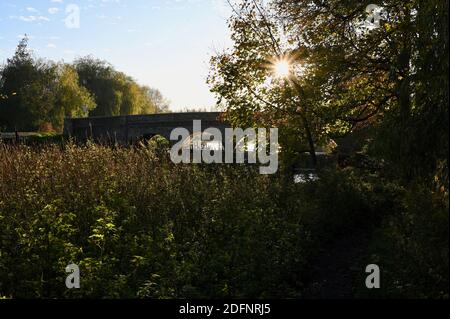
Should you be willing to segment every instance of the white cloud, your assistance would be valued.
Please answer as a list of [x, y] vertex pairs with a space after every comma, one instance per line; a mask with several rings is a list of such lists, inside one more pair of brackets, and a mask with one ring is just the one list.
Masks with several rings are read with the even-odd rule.
[[52, 7], [48, 9], [49, 14], [54, 14], [58, 13], [60, 9], [55, 7]]
[[10, 18], [14, 19], [18, 19], [25, 22], [29, 22], [44, 21], [49, 21], [51, 20], [47, 17], [43, 16], [38, 16], [30, 15], [28, 16], [18, 16], [20, 17], [13, 16]]
[[39, 15], [40, 16], [36, 15], [20, 16], [11, 15], [10, 17], [9, 15], [9, 19], [16, 20], [20, 20], [26, 22], [35, 22], [46, 21], [50, 21], [50, 19], [48, 17]]
[[27, 7], [26, 10], [30, 12], [36, 13], [39, 12], [38, 10], [32, 7]]
[[56, 45], [53, 43], [48, 43], [47, 46], [47, 48], [52, 48], [52, 49], [56, 48]]

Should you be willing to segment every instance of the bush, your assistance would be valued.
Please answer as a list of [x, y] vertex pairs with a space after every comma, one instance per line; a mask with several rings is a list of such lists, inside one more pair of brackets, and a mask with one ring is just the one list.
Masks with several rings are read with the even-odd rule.
[[[384, 284], [392, 288], [379, 293], [384, 296], [449, 296], [443, 285], [448, 282], [446, 258], [448, 246], [448, 214], [448, 201], [438, 202], [424, 190], [408, 193], [397, 185], [353, 169], [329, 169], [322, 172], [319, 180], [295, 185], [290, 177], [260, 175], [256, 167], [241, 165], [174, 165], [168, 158], [166, 143], [158, 138], [132, 148], [109, 147], [88, 143], [82, 147], [72, 144], [46, 144], [39, 148], [22, 145], [10, 146], [0, 144], [0, 296], [19, 298], [230, 298], [303, 297], [308, 284], [315, 281], [311, 276], [315, 258], [325, 250], [328, 243], [363, 228], [369, 237], [376, 230], [367, 259], [371, 263], [382, 260]], [[65, 286], [65, 267], [72, 263], [78, 264], [81, 274], [81, 289], [68, 290]]]
[[384, 220], [382, 225], [374, 234], [367, 258], [368, 263], [379, 263], [383, 278], [380, 291], [373, 291], [362, 290], [357, 294], [362, 297], [421, 298], [449, 298], [449, 279], [448, 275], [449, 265], [449, 218], [448, 193], [434, 192], [424, 185], [413, 185], [404, 189], [403, 195], [399, 200], [398, 209]]
[[[52, 298], [57, 297], [125, 298], [141, 297], [162, 298], [185, 297], [230, 297], [297, 296], [301, 283], [298, 273], [307, 261], [302, 252], [307, 248], [308, 235], [300, 223], [302, 208], [294, 191], [278, 178], [262, 176], [253, 168], [242, 166], [175, 166], [151, 144], [132, 149], [111, 148], [90, 144], [81, 147], [70, 144], [63, 147], [49, 145], [39, 149], [22, 146], [1, 146], [0, 155], [0, 295], [25, 298], [40, 297]], [[82, 275], [82, 289], [74, 291], [65, 289], [65, 267], [72, 262], [78, 264]]]

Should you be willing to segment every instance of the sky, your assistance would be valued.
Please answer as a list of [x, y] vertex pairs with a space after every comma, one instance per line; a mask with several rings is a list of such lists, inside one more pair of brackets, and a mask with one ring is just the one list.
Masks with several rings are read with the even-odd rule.
[[171, 109], [176, 112], [184, 109], [203, 108], [212, 111], [216, 101], [205, 80], [209, 72], [209, 59], [215, 52], [219, 52], [231, 45], [227, 22], [230, 12], [225, 0], [27, 0], [0, 0], [0, 64], [13, 55], [18, 43], [25, 33], [29, 36], [29, 46], [34, 52], [36, 56], [59, 61], [71, 62], [78, 57], [89, 55], [108, 61], [117, 69], [133, 77], [138, 83], [159, 89], [165, 97], [171, 101]]

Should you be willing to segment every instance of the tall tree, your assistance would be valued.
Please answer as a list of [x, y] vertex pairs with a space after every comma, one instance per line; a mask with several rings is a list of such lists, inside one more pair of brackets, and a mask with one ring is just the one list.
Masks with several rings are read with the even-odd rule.
[[19, 44], [15, 54], [1, 69], [0, 91], [2, 96], [0, 103], [0, 125], [7, 130], [15, 130], [34, 131], [42, 129], [62, 131], [64, 116], [86, 116], [86, 111], [95, 107], [95, 103], [87, 90], [79, 86], [77, 74], [73, 68], [64, 64], [58, 64], [40, 59], [35, 59], [28, 48], [28, 39], [24, 38]]
[[[313, 157], [315, 143], [348, 134], [362, 128], [375, 129], [376, 134], [367, 140], [369, 147], [381, 158], [389, 161], [395, 173], [407, 179], [432, 174], [442, 161], [448, 163], [448, 1], [386, 0], [375, 6], [369, 1], [311, 0], [245, 0], [232, 7], [234, 13], [229, 22], [234, 44], [232, 49], [216, 55], [212, 60], [212, 71], [209, 81], [213, 91], [226, 106], [232, 121], [249, 125], [262, 120], [282, 128], [284, 149], [299, 153], [305, 145]], [[290, 69], [290, 75], [281, 80], [273, 76], [274, 60], [284, 60], [283, 69]], [[288, 137], [298, 137], [293, 141]]]
[[[381, 158], [388, 159], [395, 171], [407, 179], [432, 174], [441, 160], [448, 158], [448, 0], [409, 0], [405, 1], [387, 0], [380, 2], [378, 12], [370, 12], [374, 6], [368, 1], [276, 0], [276, 7], [280, 17], [285, 23], [289, 40], [295, 42], [299, 48], [305, 48], [316, 71], [310, 82], [317, 88], [317, 95], [322, 100], [323, 108], [331, 117], [331, 128], [346, 122], [346, 131], [350, 132], [359, 127], [368, 125], [377, 128], [376, 149]], [[379, 21], [370, 28], [360, 23], [368, 18], [368, 14]]]
[[280, 127], [280, 141], [287, 161], [291, 161], [303, 153], [310, 153], [313, 164], [316, 164], [316, 145], [323, 139], [321, 118], [314, 116], [315, 104], [312, 99], [314, 95], [308, 83], [308, 71], [305, 67], [307, 61], [300, 61], [305, 58], [303, 52], [297, 51], [295, 46], [285, 40], [287, 36], [282, 22], [277, 17], [273, 7], [265, 5], [263, 1], [242, 1], [239, 5], [233, 6], [234, 13], [229, 22], [234, 44], [232, 49], [218, 54], [211, 59], [212, 71], [208, 79], [212, 91], [218, 95], [218, 103], [226, 106], [229, 120], [237, 126], [255, 126], [260, 125]]
[[86, 88], [94, 96], [97, 106], [95, 109], [90, 112], [90, 116], [107, 116], [120, 115], [123, 93], [119, 88], [120, 84], [116, 78], [116, 72], [112, 66], [106, 62], [90, 57], [85, 57], [79, 59], [74, 62], [74, 66], [78, 73], [80, 84]]
[[134, 79], [121, 72], [114, 69], [114, 67], [105, 61], [99, 60], [88, 56], [75, 61], [74, 64], [79, 76], [80, 84], [87, 88], [95, 97], [97, 108], [91, 111], [89, 115], [96, 116], [109, 116], [135, 114], [149, 114], [168, 109], [168, 103], [158, 90], [139, 85]]
[[51, 114], [51, 118], [52, 124], [57, 131], [62, 131], [62, 125], [65, 117], [84, 117], [88, 116], [89, 112], [95, 108], [96, 104], [94, 99], [87, 89], [79, 85], [79, 80], [78, 75], [74, 67], [68, 64], [61, 63], [56, 65], [55, 69], [56, 81], [56, 86], [53, 92], [55, 95], [55, 100], [56, 106]]
[[20, 42], [13, 57], [7, 60], [7, 64], [1, 67], [1, 79], [0, 86], [3, 98], [0, 102], [0, 122], [3, 129], [12, 130], [19, 129], [25, 129], [29, 128], [32, 120], [31, 110], [25, 104], [24, 93], [32, 84], [38, 76], [38, 71], [35, 66], [33, 57], [27, 47], [29, 38], [25, 37]]

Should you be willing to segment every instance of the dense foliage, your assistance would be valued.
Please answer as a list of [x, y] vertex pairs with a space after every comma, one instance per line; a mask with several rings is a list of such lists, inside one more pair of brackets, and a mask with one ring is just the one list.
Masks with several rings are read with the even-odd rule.
[[14, 56], [5, 65], [0, 68], [0, 130], [7, 130], [12, 131], [16, 130], [23, 131], [50, 130], [54, 129], [60, 131], [62, 130], [64, 116], [86, 116], [88, 111], [96, 106], [90, 93], [78, 83], [78, 75], [72, 66], [66, 64], [49, 62], [43, 60], [35, 59], [27, 48], [27, 39], [25, 38], [20, 43]]
[[[285, 169], [300, 162], [302, 153], [310, 153], [313, 165], [317, 166], [316, 151], [318, 147], [336, 146], [335, 151], [338, 157], [360, 158], [350, 164], [360, 167], [362, 158], [371, 167], [360, 175], [375, 174], [384, 188], [393, 185], [396, 192], [383, 194], [385, 201], [392, 197], [393, 206], [376, 211], [381, 218], [369, 246], [364, 248], [367, 263], [380, 263], [386, 282], [377, 294], [383, 296], [448, 297], [448, 194], [449, 188], [448, 169], [449, 145], [448, 62], [449, 58], [448, 33], [448, 1], [437, 0], [379, 1], [375, 7], [372, 1], [270, 0], [230, 1], [233, 13], [228, 23], [234, 46], [212, 57], [209, 82], [218, 99], [218, 103], [226, 108], [228, 121], [239, 126], [271, 126], [279, 128], [282, 160]], [[358, 190], [359, 177], [353, 186]], [[350, 249], [355, 245], [349, 242], [346, 247]], [[343, 159], [342, 166], [350, 165]]]
[[84, 117], [89, 115], [104, 116], [136, 114], [148, 114], [168, 111], [169, 103], [157, 89], [138, 85], [134, 79], [116, 70], [106, 62], [89, 57], [81, 58], [77, 60], [72, 64], [54, 62], [35, 58], [28, 48], [28, 39], [24, 38], [20, 43], [14, 56], [4, 65], [0, 67], [0, 131], [25, 131], [62, 132], [64, 117]]
[[97, 107], [88, 114], [92, 116], [109, 116], [133, 114], [144, 114], [168, 112], [168, 103], [162, 96], [158, 90], [145, 86], [141, 86], [135, 82], [132, 78], [114, 69], [114, 67], [107, 62], [89, 57], [77, 59], [74, 63], [74, 66], [78, 72], [80, 84], [84, 86], [94, 95]]
[[[412, 197], [401, 187], [380, 180], [378, 176], [360, 174], [354, 169], [324, 171], [319, 181], [296, 184], [282, 176], [263, 176], [250, 166], [173, 165], [162, 144], [154, 141], [149, 144], [130, 148], [113, 148], [95, 145], [77, 146], [73, 144], [35, 147], [0, 145], [0, 296], [25, 298], [134, 297], [169, 298], [178, 297], [303, 297], [314, 283], [314, 259], [327, 245], [346, 233], [362, 228], [369, 238], [374, 228], [379, 229], [379, 235], [372, 240], [373, 254], [378, 254], [383, 261], [389, 256], [389, 264], [383, 263], [384, 271], [393, 276], [383, 280], [383, 287], [390, 287], [384, 295], [447, 296], [448, 275], [447, 271], [448, 223], [444, 198], [438, 194], [431, 196], [419, 189], [421, 196]], [[70, 262], [80, 265], [82, 289], [68, 290], [65, 286], [65, 268]], [[423, 218], [419, 209], [431, 205], [436, 208], [432, 216]], [[403, 214], [409, 217], [404, 222], [381, 224], [386, 216], [394, 220]], [[360, 275], [365, 266], [354, 260]], [[355, 284], [355, 289], [363, 287], [364, 279]], [[410, 231], [418, 227], [422, 230], [420, 235]], [[405, 253], [400, 256], [397, 252], [397, 246]]]
[[[337, 138], [369, 127], [372, 131], [365, 144], [379, 160], [387, 161], [396, 173], [396, 177], [409, 181], [423, 178], [431, 181], [442, 166], [447, 167], [449, 153], [448, 138], [449, 123], [448, 104], [448, 1], [436, 0], [431, 1], [411, 0], [406, 1], [388, 0], [380, 2], [379, 19], [374, 27], [367, 27], [369, 1], [263, 0], [230, 1], [235, 3], [229, 25], [234, 46], [211, 59], [212, 71], [209, 80], [212, 90], [227, 110], [229, 120], [237, 125], [270, 125], [280, 128], [280, 141], [284, 150], [284, 156], [296, 160], [299, 154], [309, 151], [313, 158], [315, 148]], [[289, 75], [280, 78], [275, 71], [280, 60], [290, 65]]]
[[[385, 0], [378, 25], [367, 28], [367, 2], [328, 0], [243, 0], [233, 7], [233, 15], [229, 21], [234, 47], [211, 58], [212, 70], [208, 80], [229, 122], [241, 127], [276, 127], [280, 129], [280, 171], [276, 176], [264, 176], [248, 165], [174, 165], [168, 158], [167, 145], [158, 139], [127, 148], [65, 142], [58, 138], [50, 146], [40, 139], [32, 146], [0, 144], [0, 296], [11, 297], [169, 298], [182, 297], [316, 297], [324, 294], [341, 297], [341, 290], [351, 290], [344, 296], [449, 298], [448, 61], [448, 0]], [[168, 105], [159, 92], [140, 86], [105, 62], [88, 57], [77, 60], [74, 65], [56, 64], [33, 59], [26, 49], [26, 41], [19, 45], [16, 55], [1, 69], [0, 126], [34, 129], [48, 122], [58, 129], [64, 116], [113, 115], [163, 111]], [[294, 184], [292, 173], [301, 163], [303, 153], [309, 153], [319, 178]], [[72, 262], [81, 267], [81, 290], [65, 289], [65, 267]], [[366, 265], [375, 263], [381, 267], [381, 289], [368, 290], [364, 285]], [[316, 154], [318, 145], [327, 152], [327, 161], [319, 164]], [[282, 62], [289, 72], [277, 72]]]

